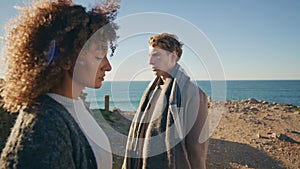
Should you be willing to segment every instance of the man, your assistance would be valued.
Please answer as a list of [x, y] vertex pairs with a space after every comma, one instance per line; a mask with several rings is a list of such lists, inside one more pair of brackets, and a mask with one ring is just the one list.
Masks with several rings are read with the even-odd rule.
[[156, 77], [149, 85], [145, 91], [130, 128], [125, 156], [122, 169], [165, 169], [169, 168], [184, 169], [205, 169], [206, 154], [208, 145], [208, 129], [206, 121], [208, 110], [207, 98], [204, 92], [198, 86], [191, 82], [189, 78], [181, 67], [177, 62], [180, 58], [182, 53], [182, 45], [177, 39], [175, 35], [164, 33], [151, 36], [149, 40], [149, 62]]

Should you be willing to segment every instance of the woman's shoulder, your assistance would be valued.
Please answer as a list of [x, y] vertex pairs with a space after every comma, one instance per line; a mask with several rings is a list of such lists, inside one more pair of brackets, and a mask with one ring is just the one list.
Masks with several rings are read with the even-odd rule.
[[39, 120], [43, 120], [53, 123], [60, 123], [62, 119], [65, 123], [75, 122], [74, 120], [66, 108], [48, 95], [43, 95], [39, 97], [38, 98], [31, 106], [30, 106], [24, 111], [29, 114], [33, 114], [34, 117]]
[[54, 137], [62, 132], [66, 134], [68, 133], [70, 120], [71, 117], [68, 116], [67, 110], [65, 110], [63, 106], [56, 102], [52, 98], [45, 96], [39, 98], [37, 102], [26, 109], [20, 112], [17, 118], [14, 128], [20, 128], [20, 129], [24, 128], [23, 133], [19, 133], [21, 134], [28, 135], [28, 137], [34, 137], [41, 138], [40, 134], [41, 135], [45, 135], [46, 132], [49, 136], [54, 135]]
[[[48, 158], [67, 153], [63, 151], [70, 149], [72, 146], [70, 127], [64, 118], [60, 114], [62, 113], [57, 111], [60, 106], [56, 107], [57, 105], [53, 102], [47, 98], [40, 102], [39, 102], [33, 106], [29, 106], [26, 110], [20, 111], [13, 127], [10, 135], [8, 139], [5, 147], [2, 152], [0, 162], [6, 165], [17, 164], [18, 162], [20, 166], [33, 166], [29, 163], [32, 159], [49, 160]], [[42, 102], [49, 101], [47, 105]], [[34, 163], [38, 164], [42, 161], [37, 161]], [[53, 109], [49, 107], [54, 106]], [[44, 156], [41, 158], [38, 156]], [[69, 157], [68, 155], [65, 157]]]

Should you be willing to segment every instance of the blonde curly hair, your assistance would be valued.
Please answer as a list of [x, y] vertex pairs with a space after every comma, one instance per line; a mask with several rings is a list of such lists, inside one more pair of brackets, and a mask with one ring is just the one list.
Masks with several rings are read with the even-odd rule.
[[[63, 78], [63, 71], [62, 67], [67, 61], [71, 61], [73, 66], [81, 49], [90, 36], [99, 29], [105, 26], [105, 31], [102, 31], [101, 40], [109, 43], [113, 54], [115, 47], [114, 43], [117, 37], [116, 33], [117, 25], [112, 22], [115, 18], [119, 7], [116, 1], [107, 0], [107, 2], [98, 3], [92, 9], [88, 11], [83, 7], [79, 5], [75, 5], [71, 0], [53, 0], [51, 1], [43, 0], [33, 2], [26, 7], [20, 8], [19, 6], [20, 15], [7, 23], [4, 51], [5, 57], [8, 67], [5, 77], [5, 82], [2, 86], [0, 96], [3, 100], [3, 107], [10, 112], [16, 112], [27, 107], [39, 96], [49, 91], [62, 82]], [[59, 57], [55, 58], [49, 65], [49, 51], [53, 46], [53, 41], [56, 43], [55, 54], [59, 53]]]

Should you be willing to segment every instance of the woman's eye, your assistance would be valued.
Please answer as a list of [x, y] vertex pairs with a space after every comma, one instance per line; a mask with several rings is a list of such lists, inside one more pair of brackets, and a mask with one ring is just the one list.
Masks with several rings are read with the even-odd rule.
[[98, 56], [94, 57], [98, 60], [102, 60], [104, 58], [99, 56]]

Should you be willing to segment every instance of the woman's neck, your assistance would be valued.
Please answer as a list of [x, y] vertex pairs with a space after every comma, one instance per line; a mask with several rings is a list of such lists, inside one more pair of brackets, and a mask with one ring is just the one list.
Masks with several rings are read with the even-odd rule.
[[51, 92], [57, 94], [73, 99], [78, 99], [81, 93], [84, 88], [80, 85], [72, 80], [72, 79], [68, 72], [67, 74], [65, 74], [64, 78], [61, 84], [60, 84], [54, 88]]

